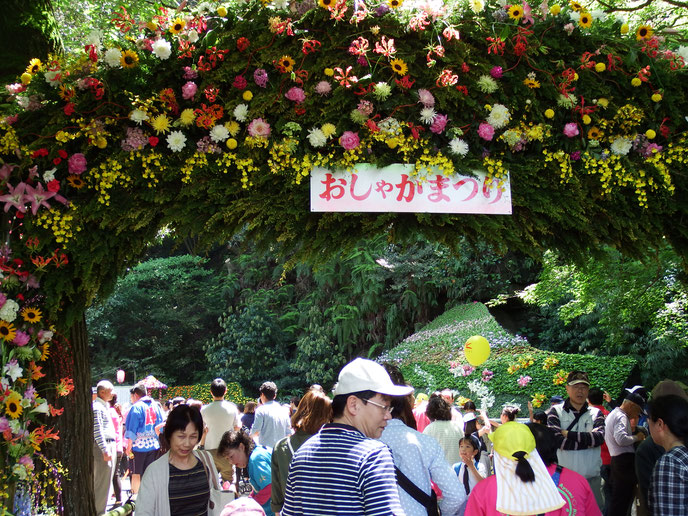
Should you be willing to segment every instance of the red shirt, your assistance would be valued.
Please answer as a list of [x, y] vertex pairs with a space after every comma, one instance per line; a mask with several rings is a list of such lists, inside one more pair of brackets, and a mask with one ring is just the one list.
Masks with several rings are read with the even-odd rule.
[[[603, 465], [610, 465], [611, 461], [611, 457], [605, 441], [601, 446], [601, 457]], [[598, 409], [602, 412], [605, 417], [610, 413], [604, 406], [600, 405], [596, 405], [590, 404], [590, 406]]]

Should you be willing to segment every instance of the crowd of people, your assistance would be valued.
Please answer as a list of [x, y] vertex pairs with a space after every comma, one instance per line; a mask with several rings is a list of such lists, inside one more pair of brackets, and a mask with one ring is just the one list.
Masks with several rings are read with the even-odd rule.
[[174, 399], [163, 405], [151, 399], [141, 385], [131, 389], [131, 404], [125, 412], [113, 398], [113, 385], [105, 380], [98, 383], [94, 395], [94, 486], [99, 514], [105, 511], [111, 492], [119, 503], [122, 499], [118, 473], [123, 469], [130, 471], [136, 516], [233, 515], [327, 516], [332, 515], [527, 515], [630, 516], [633, 503], [638, 516], [688, 516], [688, 395], [679, 383], [664, 379], [649, 394], [642, 386], [627, 390], [618, 407], [601, 389], [591, 389], [587, 372], [571, 371], [566, 382], [567, 397], [552, 397], [549, 409], [535, 413], [530, 405], [528, 423], [518, 421], [519, 406], [505, 405], [498, 420], [492, 420], [471, 401], [457, 408], [454, 391], [446, 390], [414, 397], [412, 386], [407, 385], [398, 368], [359, 358], [343, 367], [331, 397], [318, 384], [285, 405], [277, 401], [277, 386], [272, 382], [262, 383], [259, 400], [239, 407], [225, 400], [226, 383], [218, 378], [209, 385], [213, 401], [206, 405], [192, 400]]

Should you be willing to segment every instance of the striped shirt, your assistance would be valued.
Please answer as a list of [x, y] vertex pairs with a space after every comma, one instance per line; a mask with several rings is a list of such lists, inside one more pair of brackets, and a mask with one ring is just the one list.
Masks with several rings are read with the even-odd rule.
[[383, 443], [366, 437], [353, 426], [332, 423], [324, 426], [321, 431], [303, 444], [296, 452], [291, 462], [286, 487], [282, 516], [328, 516], [351, 515], [388, 516], [405, 514], [400, 505], [396, 482], [394, 465], [390, 451]]
[[170, 513], [176, 516], [206, 516], [208, 513], [208, 504], [210, 495], [208, 478], [204, 467], [200, 459], [193, 468], [186, 470], [182, 470], [177, 468], [171, 464], [169, 466], [169, 493]]

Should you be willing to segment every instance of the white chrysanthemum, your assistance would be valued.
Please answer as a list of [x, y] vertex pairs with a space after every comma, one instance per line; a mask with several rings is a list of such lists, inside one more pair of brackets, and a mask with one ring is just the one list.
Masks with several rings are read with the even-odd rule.
[[484, 74], [478, 79], [477, 85], [480, 90], [485, 93], [489, 94], [493, 93], [498, 89], [498, 85], [495, 79], [488, 75]]
[[350, 115], [350, 119], [355, 123], [360, 124], [364, 124], [368, 119], [368, 117], [357, 109], [351, 111]]
[[474, 13], [478, 13], [483, 11], [485, 6], [483, 0], [469, 0], [469, 4], [471, 9]]
[[134, 109], [130, 114], [129, 116], [130, 120], [131, 120], [139, 125], [140, 125], [145, 121], [149, 119], [149, 117], [147, 113], [142, 110], [138, 109]]
[[93, 45], [96, 49], [100, 49], [102, 37], [103, 37], [103, 32], [99, 30], [93, 30], [86, 36], [85, 41], [85, 45]]
[[247, 119], [248, 109], [248, 105], [242, 103], [236, 106], [233, 111], [233, 115], [237, 121], [241, 122], [245, 122]]
[[437, 115], [436, 111], [433, 108], [428, 107], [421, 109], [419, 120], [426, 125], [431, 125]]
[[211, 140], [217, 143], [225, 141], [229, 136], [229, 132], [227, 128], [223, 125], [218, 124], [213, 127], [210, 131], [210, 136]]
[[569, 17], [572, 22], [577, 23], [579, 22], [581, 16], [579, 12], [575, 11], [570, 11], [569, 13]]
[[197, 30], [196, 29], [192, 29], [188, 31], [187, 36], [187, 40], [191, 43], [196, 43], [199, 39], [199, 35]]
[[613, 142], [610, 147], [612, 152], [617, 155], [626, 155], [631, 150], [632, 146], [632, 140], [621, 137], [617, 137]]
[[273, 6], [277, 9], [281, 10], [285, 10], [288, 9], [289, 5], [288, 0], [274, 0], [273, 2]]
[[597, 10], [594, 10], [590, 13], [595, 21], [604, 21], [606, 20], [608, 16], [604, 11], [600, 9], [595, 9]]
[[187, 138], [181, 131], [173, 131], [167, 136], [166, 140], [168, 145], [168, 148], [174, 152], [180, 152], [185, 146]]
[[394, 118], [387, 118], [380, 122], [378, 126], [382, 133], [389, 135], [395, 135], [401, 133], [401, 126], [398, 120]]
[[491, 125], [496, 129], [504, 127], [509, 123], [511, 115], [507, 107], [501, 104], [495, 104], [492, 108], [491, 112], [487, 118], [487, 122]]
[[210, 2], [206, 1], [199, 3], [196, 9], [199, 14], [204, 14], [212, 12], [213, 8], [213, 7]]
[[327, 138], [323, 132], [320, 128], [312, 128], [309, 132], [307, 137], [310, 143], [313, 147], [318, 148], [323, 146], [327, 143]]
[[688, 65], [688, 46], [681, 46], [676, 50], [676, 54], [681, 57], [682, 57], [684, 62], [684, 66]]
[[8, 299], [5, 303], [0, 310], [0, 319], [10, 323], [16, 319], [19, 306], [14, 300]]
[[391, 93], [391, 88], [389, 84], [385, 82], [379, 82], [374, 85], [373, 94], [378, 100], [383, 101], [389, 97]]
[[463, 157], [467, 155], [469, 148], [468, 144], [461, 138], [453, 138], [449, 143], [450, 150], [449, 152], [455, 155], [458, 155]]
[[103, 59], [108, 66], [117, 68], [121, 66], [121, 61], [122, 53], [119, 49], [115, 48], [109, 48], [104, 54]]
[[509, 129], [502, 134], [502, 138], [508, 145], [512, 147], [521, 141], [521, 133], [517, 130], [513, 129]]
[[557, 103], [560, 107], [563, 107], [567, 109], [571, 109], [577, 104], [577, 100], [575, 96], [570, 94], [565, 94], [567, 95], [560, 94], [558, 98]]
[[160, 38], [153, 42], [152, 47], [152, 53], [162, 60], [165, 60], [169, 58], [171, 54], [171, 44], [167, 41], [161, 38]]

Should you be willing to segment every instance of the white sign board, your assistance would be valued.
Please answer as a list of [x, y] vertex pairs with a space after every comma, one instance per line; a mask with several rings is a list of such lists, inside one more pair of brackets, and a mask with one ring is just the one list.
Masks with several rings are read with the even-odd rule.
[[457, 174], [446, 178], [440, 172], [427, 174], [422, 180], [412, 175], [414, 165], [394, 164], [380, 169], [368, 164], [359, 164], [352, 172], [327, 170], [323, 168], [314, 168], [311, 173], [311, 212], [403, 212], [426, 213], [512, 214], [510, 185], [508, 177], [503, 180], [501, 188], [495, 181], [486, 181], [486, 172], [475, 171], [473, 176]]

